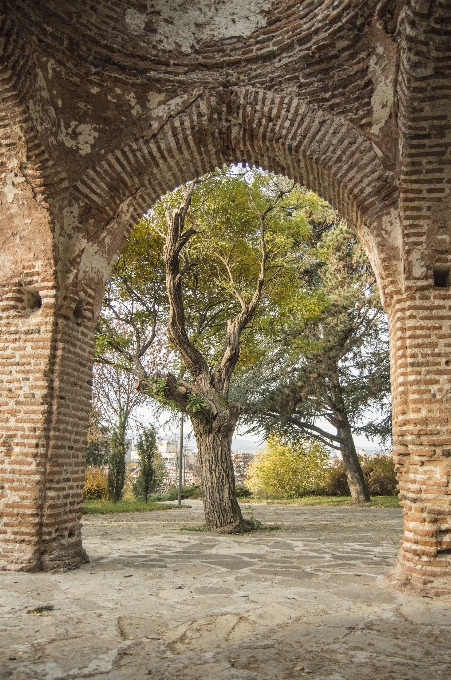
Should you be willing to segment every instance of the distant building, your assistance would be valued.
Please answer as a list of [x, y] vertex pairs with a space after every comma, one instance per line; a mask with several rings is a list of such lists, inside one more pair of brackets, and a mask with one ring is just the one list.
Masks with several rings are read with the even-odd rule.
[[[169, 486], [178, 485], [179, 481], [179, 440], [166, 440], [160, 439], [156, 441], [158, 449], [164, 461], [166, 469], [166, 474], [163, 482], [163, 486]], [[184, 444], [183, 470], [182, 475], [185, 485], [189, 485], [199, 483], [198, 476], [196, 473], [197, 465], [197, 452]]]
[[232, 461], [234, 469], [235, 476], [235, 480], [237, 484], [243, 484], [245, 480], [249, 466], [254, 458], [254, 454], [240, 450], [232, 453]]

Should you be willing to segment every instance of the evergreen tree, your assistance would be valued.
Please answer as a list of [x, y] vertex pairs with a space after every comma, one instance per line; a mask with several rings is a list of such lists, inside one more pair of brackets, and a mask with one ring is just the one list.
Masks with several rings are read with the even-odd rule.
[[147, 503], [149, 494], [154, 490], [156, 478], [155, 458], [157, 453], [156, 438], [156, 432], [154, 427], [150, 425], [142, 430], [138, 438], [137, 451], [139, 462], [139, 487], [146, 503]]
[[126, 446], [125, 441], [125, 429], [120, 425], [112, 432], [110, 450], [108, 476], [108, 490], [109, 498], [115, 503], [121, 499], [125, 480], [125, 472], [126, 468], [125, 463]]

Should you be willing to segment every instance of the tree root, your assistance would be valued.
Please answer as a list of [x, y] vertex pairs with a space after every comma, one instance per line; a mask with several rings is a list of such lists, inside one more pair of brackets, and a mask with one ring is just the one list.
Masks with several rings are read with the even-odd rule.
[[211, 529], [217, 533], [226, 534], [241, 534], [257, 530], [262, 527], [262, 523], [257, 520], [252, 520], [240, 519], [239, 521], [216, 529]]

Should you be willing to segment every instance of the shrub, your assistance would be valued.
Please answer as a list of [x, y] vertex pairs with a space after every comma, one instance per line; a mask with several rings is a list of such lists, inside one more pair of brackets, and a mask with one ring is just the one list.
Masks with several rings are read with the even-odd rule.
[[235, 489], [235, 494], [237, 498], [243, 498], [252, 496], [252, 492], [246, 486], [238, 484], [236, 484]]
[[[169, 501], [178, 500], [178, 486], [172, 485], [167, 487], [166, 491], [163, 493], [154, 493], [150, 495], [150, 499], [152, 502]], [[191, 485], [182, 487], [182, 491], [181, 496], [182, 499], [201, 499], [201, 486], [194, 484]]]
[[104, 499], [108, 497], [108, 485], [107, 476], [101, 468], [95, 467], [86, 468], [86, 474], [83, 492], [83, 498], [91, 500], [100, 499]]
[[347, 480], [346, 471], [344, 464], [341, 460], [335, 460], [328, 471], [325, 483], [321, 491], [324, 495], [337, 496], [346, 496], [350, 495], [350, 492]]
[[[369, 455], [359, 456], [363, 474], [371, 496], [384, 496], [397, 495], [397, 481], [395, 473], [393, 457], [387, 453], [381, 453], [376, 455]], [[350, 493], [347, 481], [345, 466], [341, 460], [336, 460], [329, 469], [326, 482], [322, 490], [323, 494], [334, 496], [348, 496]]]
[[202, 496], [201, 489], [200, 485], [194, 484], [191, 485], [182, 487], [182, 498], [200, 499]]
[[370, 494], [374, 496], [382, 496], [397, 495], [397, 481], [395, 472], [394, 461], [392, 455], [381, 453], [373, 456], [364, 456], [361, 461], [363, 473], [369, 489]]
[[293, 498], [318, 492], [325, 484], [328, 472], [327, 467], [329, 457], [325, 447], [316, 442], [301, 442], [293, 446], [285, 443], [276, 437], [270, 437], [265, 451], [257, 453], [249, 468], [246, 483], [248, 487], [256, 496], [265, 497]]

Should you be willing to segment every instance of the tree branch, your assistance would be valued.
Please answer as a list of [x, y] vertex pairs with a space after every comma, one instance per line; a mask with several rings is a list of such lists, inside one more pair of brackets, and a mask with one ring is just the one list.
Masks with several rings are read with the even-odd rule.
[[217, 415], [217, 410], [215, 405], [206, 397], [204, 393], [197, 389], [195, 385], [178, 378], [173, 373], [155, 373], [150, 379], [143, 371], [139, 376], [136, 389], [141, 393], [151, 397], [164, 404], [173, 405], [179, 410], [190, 415], [190, 417], [211, 419]]
[[181, 251], [188, 241], [196, 232], [193, 227], [183, 232], [186, 215], [190, 204], [195, 182], [188, 182], [184, 199], [180, 205], [171, 212], [167, 211], [166, 216], [168, 228], [164, 249], [164, 260], [166, 272], [166, 281], [169, 304], [168, 338], [178, 349], [188, 369], [194, 377], [209, 374], [209, 367], [202, 353], [192, 345], [186, 332], [185, 319], [185, 313], [182, 294], [182, 278], [179, 257]]

